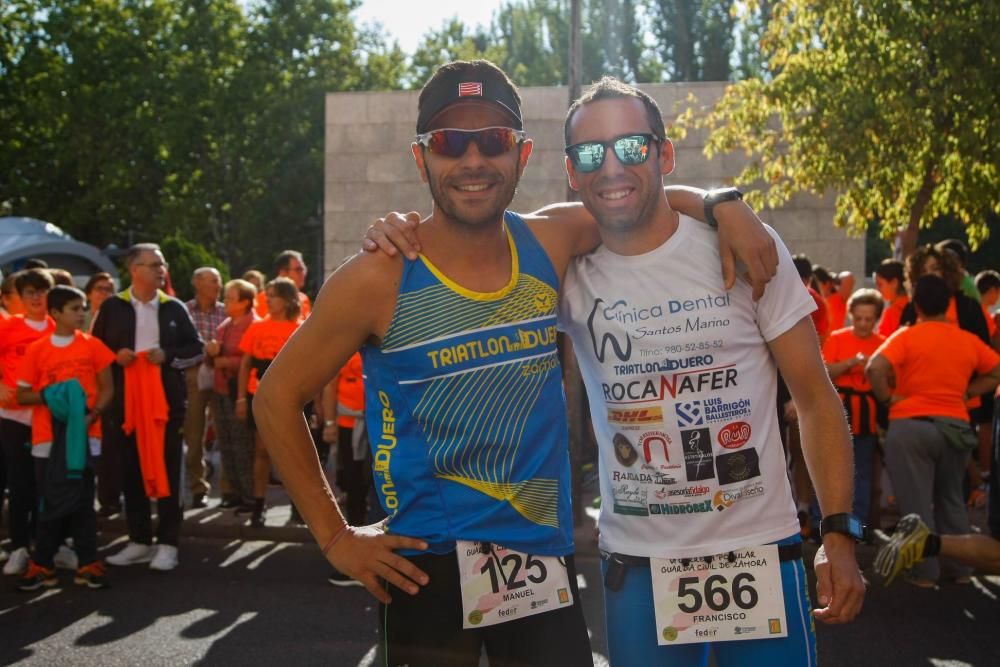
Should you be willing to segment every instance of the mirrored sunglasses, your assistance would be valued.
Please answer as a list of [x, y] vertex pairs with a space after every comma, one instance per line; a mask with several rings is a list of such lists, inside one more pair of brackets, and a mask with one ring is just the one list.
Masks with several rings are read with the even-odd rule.
[[415, 142], [425, 147], [431, 153], [442, 157], [459, 158], [465, 153], [470, 143], [474, 140], [480, 153], [487, 157], [496, 157], [506, 153], [519, 143], [526, 140], [526, 132], [505, 127], [488, 127], [476, 130], [467, 130], [444, 128], [418, 135]]
[[643, 163], [648, 159], [651, 144], [661, 141], [657, 136], [650, 134], [632, 134], [620, 136], [607, 142], [583, 142], [566, 147], [566, 153], [576, 170], [582, 173], [591, 173], [601, 168], [605, 159], [607, 147], [611, 147], [620, 162], [626, 166], [635, 166]]

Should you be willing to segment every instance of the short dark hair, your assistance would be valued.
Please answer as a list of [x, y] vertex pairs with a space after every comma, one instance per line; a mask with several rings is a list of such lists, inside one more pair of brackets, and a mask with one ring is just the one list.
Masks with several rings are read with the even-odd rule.
[[899, 290], [904, 290], [904, 265], [901, 261], [893, 259], [884, 259], [875, 270], [875, 275], [885, 280], [897, 280], [899, 285]]
[[29, 269], [38, 268], [45, 269], [49, 267], [48, 263], [44, 260], [40, 258], [27, 258], [24, 263], [24, 269]]
[[958, 257], [960, 263], [963, 267], [966, 265], [969, 253], [969, 250], [965, 243], [957, 239], [946, 239], [936, 244], [936, 248], [940, 253], [948, 249]]
[[830, 271], [821, 265], [817, 264], [812, 267], [814, 279], [820, 284], [825, 284], [830, 282], [837, 283], [837, 279], [832, 275]]
[[48, 293], [46, 298], [47, 310], [50, 312], [54, 311], [61, 312], [66, 305], [76, 300], [86, 301], [86, 296], [83, 291], [75, 287], [63, 285], [55, 285]]
[[978, 291], [982, 294], [994, 288], [1000, 288], [1000, 273], [993, 270], [985, 270], [976, 275], [975, 282]]
[[928, 274], [919, 278], [914, 285], [913, 292], [913, 300], [917, 309], [925, 316], [934, 317], [945, 313], [949, 305], [952, 293], [947, 284], [941, 277], [933, 274]]
[[813, 278], [813, 265], [809, 258], [803, 254], [797, 254], [792, 257], [793, 264], [800, 278], [804, 280]]
[[142, 252], [149, 251], [155, 252], [161, 250], [160, 246], [155, 243], [139, 243], [131, 246], [126, 253], [126, 268], [131, 268], [132, 264], [138, 259]]
[[105, 281], [110, 282], [114, 285], [113, 277], [108, 272], [99, 272], [92, 275], [87, 282], [84, 288], [85, 294], [89, 295], [96, 287], [99, 283]]
[[607, 99], [635, 98], [641, 101], [645, 107], [648, 121], [653, 134], [661, 141], [666, 139], [666, 132], [661, 111], [653, 98], [644, 92], [611, 76], [604, 76], [598, 81], [594, 83], [577, 99], [570, 106], [564, 122], [564, 140], [567, 147], [571, 144], [570, 133], [570, 126], [574, 116], [582, 106], [592, 102]]
[[284, 250], [276, 256], [273, 264], [274, 270], [276, 274], [280, 271], [288, 269], [292, 259], [296, 259], [304, 264], [302, 253], [295, 250]]
[[36, 290], [51, 290], [55, 283], [47, 270], [40, 268], [33, 268], [24, 270], [15, 274], [15, 288], [19, 295], [23, 294], [24, 290], [30, 287]]

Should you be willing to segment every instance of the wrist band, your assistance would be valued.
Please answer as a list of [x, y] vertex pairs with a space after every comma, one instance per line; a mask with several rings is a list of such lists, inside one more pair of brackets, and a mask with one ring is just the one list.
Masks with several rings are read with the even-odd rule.
[[322, 554], [325, 558], [329, 552], [333, 547], [345, 533], [349, 525], [345, 523], [329, 540], [322, 550]]

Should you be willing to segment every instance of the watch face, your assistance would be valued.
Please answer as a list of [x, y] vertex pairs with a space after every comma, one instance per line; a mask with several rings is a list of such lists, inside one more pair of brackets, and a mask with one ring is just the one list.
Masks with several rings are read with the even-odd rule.
[[850, 516], [848, 519], [848, 529], [851, 535], [857, 539], [863, 539], [863, 524], [856, 516]]

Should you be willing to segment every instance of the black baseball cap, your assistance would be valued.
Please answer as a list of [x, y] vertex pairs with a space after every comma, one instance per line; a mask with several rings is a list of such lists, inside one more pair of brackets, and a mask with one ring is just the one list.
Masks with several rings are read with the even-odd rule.
[[433, 119], [453, 104], [463, 101], [481, 101], [492, 104], [511, 116], [513, 129], [522, 130], [523, 124], [520, 107], [520, 97], [514, 85], [503, 71], [493, 63], [485, 60], [457, 61], [441, 66], [422, 89], [418, 103], [418, 116], [416, 128], [418, 134], [426, 133]]

